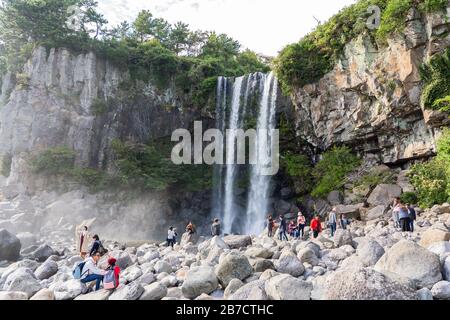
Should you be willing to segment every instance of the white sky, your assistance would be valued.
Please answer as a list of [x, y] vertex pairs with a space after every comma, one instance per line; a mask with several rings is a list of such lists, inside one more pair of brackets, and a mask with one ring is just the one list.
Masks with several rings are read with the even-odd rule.
[[139, 11], [143, 9], [148, 9], [157, 17], [162, 17], [172, 23], [179, 21], [189, 24], [192, 30], [198, 29], [220, 33], [225, 33], [240, 42], [244, 48], [248, 48], [262, 54], [274, 56], [286, 45], [297, 41], [316, 26], [317, 22], [314, 17], [323, 22], [346, 6], [355, 3], [355, 0], [99, 0], [99, 10], [106, 16], [110, 23], [114, 25], [124, 20], [133, 21]]

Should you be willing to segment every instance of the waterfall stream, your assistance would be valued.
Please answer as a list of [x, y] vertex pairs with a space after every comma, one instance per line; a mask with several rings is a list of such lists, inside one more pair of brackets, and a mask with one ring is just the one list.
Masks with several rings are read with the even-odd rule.
[[[265, 217], [268, 213], [271, 177], [260, 174], [266, 162], [260, 160], [266, 160], [271, 156], [269, 147], [272, 142], [269, 129], [275, 129], [276, 123], [276, 107], [278, 88], [277, 80], [272, 73], [268, 74], [257, 73], [233, 79], [231, 78], [219, 77], [217, 87], [216, 116], [216, 125], [226, 137], [225, 148], [225, 165], [216, 165], [214, 169], [213, 200], [213, 207], [212, 216], [221, 217], [224, 233], [260, 234], [264, 226]], [[255, 148], [257, 163], [252, 165], [248, 164], [249, 154], [246, 155], [247, 165], [236, 165], [236, 129], [256, 129], [256, 143]], [[233, 129], [225, 133], [224, 129]], [[246, 186], [241, 186], [244, 180]]]

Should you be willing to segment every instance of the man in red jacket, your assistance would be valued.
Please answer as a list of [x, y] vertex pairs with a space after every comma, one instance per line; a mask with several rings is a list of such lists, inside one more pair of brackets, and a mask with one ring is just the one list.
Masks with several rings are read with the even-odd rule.
[[310, 227], [313, 232], [314, 239], [315, 238], [317, 238], [319, 234], [322, 230], [321, 222], [319, 216], [317, 215], [316, 214], [311, 222]]

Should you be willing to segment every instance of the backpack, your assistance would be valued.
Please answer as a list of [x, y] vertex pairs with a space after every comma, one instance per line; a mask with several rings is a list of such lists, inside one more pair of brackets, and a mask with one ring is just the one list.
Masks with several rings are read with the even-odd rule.
[[109, 269], [105, 274], [103, 279], [103, 283], [104, 289], [109, 290], [111, 290], [117, 288], [118, 285], [115, 274], [115, 268], [111, 268], [113, 269]]
[[82, 277], [88, 270], [86, 270], [83, 274], [82, 271], [84, 267], [86, 262], [84, 261], [76, 265], [72, 273], [75, 280], [76, 279], [81, 279]]
[[98, 252], [99, 252], [101, 256], [103, 256], [109, 251], [106, 248], [105, 249], [102, 243], [99, 244]]

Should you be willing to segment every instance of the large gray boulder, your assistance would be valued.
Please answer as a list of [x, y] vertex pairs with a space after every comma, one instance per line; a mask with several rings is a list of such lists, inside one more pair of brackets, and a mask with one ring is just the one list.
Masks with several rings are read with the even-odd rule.
[[413, 281], [418, 288], [426, 287], [430, 288], [436, 283], [442, 280], [442, 276], [440, 268], [440, 261], [439, 256], [431, 252], [419, 245], [411, 241], [401, 240], [389, 249], [379, 260], [375, 266], [375, 270], [384, 273], [394, 273]]
[[249, 300], [269, 300], [269, 299], [265, 291], [265, 280], [258, 280], [249, 283], [239, 288], [236, 292], [229, 296], [228, 300], [240, 301]]
[[204, 293], [209, 294], [218, 288], [218, 280], [213, 268], [206, 266], [201, 266], [199, 267], [195, 267], [191, 270], [187, 272], [186, 279], [185, 279], [181, 288], [184, 296], [190, 299], [194, 299]]
[[84, 294], [80, 295], [73, 300], [80, 300], [97, 301], [101, 301], [108, 300], [109, 296], [114, 292], [111, 290], [107, 290], [101, 289], [103, 290], [94, 291], [87, 294]]
[[445, 280], [450, 281], [450, 256], [448, 256], [444, 259], [443, 266], [443, 275]]
[[223, 238], [223, 241], [227, 244], [229, 248], [234, 249], [238, 249], [253, 245], [252, 244], [252, 240], [250, 236], [246, 235], [228, 235]]
[[16, 291], [23, 292], [27, 293], [28, 297], [32, 296], [42, 288], [39, 282], [35, 276], [32, 270], [24, 267], [21, 267], [16, 270], [10, 274], [8, 276], [3, 286], [3, 290], [8, 291]]
[[126, 269], [122, 272], [121, 272], [120, 277], [122, 281], [119, 282], [130, 282], [134, 281], [143, 275], [143, 273], [141, 269], [137, 266], [135, 265]]
[[310, 300], [313, 287], [311, 283], [306, 281], [295, 278], [290, 275], [283, 274], [269, 279], [265, 284], [265, 290], [268, 296], [272, 300]]
[[369, 268], [343, 268], [331, 274], [327, 279], [322, 298], [326, 300], [417, 300], [416, 292], [411, 288], [394, 281], [384, 275]]
[[241, 280], [237, 279], [232, 279], [227, 287], [224, 291], [224, 298], [227, 299], [232, 295], [239, 289], [243, 286], [244, 286], [244, 284]]
[[140, 297], [144, 292], [144, 288], [139, 284], [135, 282], [133, 282], [129, 284], [124, 286], [119, 286], [113, 293], [109, 298], [108, 300], [138, 300]]
[[300, 276], [304, 273], [305, 269], [302, 263], [297, 257], [295, 254], [289, 252], [287, 253], [283, 253], [278, 260], [275, 261], [275, 268], [277, 272], [292, 275], [290, 276], [296, 277]]
[[400, 196], [402, 192], [402, 190], [400, 186], [393, 184], [381, 184], [376, 187], [372, 192], [368, 198], [367, 201], [370, 205], [375, 206], [382, 205], [387, 206], [391, 203], [393, 199]]
[[160, 282], [156, 282], [144, 287], [144, 291], [142, 295], [140, 296], [139, 300], [149, 300], [153, 301], [156, 300], [160, 300], [166, 296], [168, 291], [167, 287], [160, 283]]
[[170, 274], [172, 271], [172, 266], [167, 262], [163, 260], [161, 260], [157, 262], [154, 267], [156, 273], [161, 273], [165, 272]]
[[427, 249], [431, 252], [432, 252], [440, 256], [450, 252], [450, 242], [448, 241], [442, 241], [438, 242], [435, 242], [430, 245]]
[[342, 192], [338, 191], [333, 191], [329, 193], [327, 197], [328, 202], [332, 205], [337, 205], [342, 204], [344, 200], [344, 196], [343, 196]]
[[28, 300], [29, 297], [27, 293], [23, 292], [9, 291], [0, 291], [0, 301], [19, 300]]
[[43, 289], [42, 289], [30, 298], [30, 300], [55, 300], [55, 296], [52, 290], [50, 290], [46, 288], [45, 288]]
[[40, 267], [37, 268], [35, 272], [35, 276], [40, 280], [48, 279], [49, 278], [55, 274], [56, 274], [58, 270], [58, 266], [56, 262], [52, 260], [47, 260], [47, 261], [43, 263]]
[[438, 228], [433, 228], [433, 227], [428, 229], [424, 232], [423, 233], [421, 237], [420, 244], [421, 245], [426, 248], [433, 244], [437, 242], [447, 241], [447, 243], [450, 239], [450, 232], [447, 231], [449, 230], [445, 230]]
[[352, 236], [350, 231], [349, 230], [345, 230], [339, 229], [335, 232], [333, 239], [335, 247], [339, 248], [340, 247], [346, 245], [352, 245]]
[[19, 259], [20, 255], [21, 244], [19, 239], [13, 234], [9, 232], [5, 229], [0, 229], [0, 261], [4, 260], [11, 261], [16, 261]]
[[384, 255], [385, 251], [383, 247], [376, 241], [371, 239], [369, 240], [364, 242], [360, 245], [357, 248], [356, 252], [361, 262], [366, 266], [374, 266], [383, 255]]
[[251, 264], [255, 272], [263, 272], [268, 269], [275, 269], [274, 263], [271, 260], [267, 259], [258, 258], [251, 261]]
[[444, 300], [450, 300], [450, 282], [446, 281], [441, 281], [437, 283], [432, 287], [431, 292], [433, 296], [435, 299]]
[[46, 261], [49, 257], [53, 255], [57, 255], [58, 253], [48, 245], [46, 244], [44, 244], [40, 246], [34, 251], [30, 254], [30, 259], [36, 260], [37, 261], [42, 262]]
[[367, 221], [371, 221], [383, 217], [387, 210], [387, 206], [383, 205], [379, 205], [369, 210], [363, 215], [362, 216], [363, 220]]
[[241, 254], [235, 253], [231, 253], [224, 257], [217, 266], [215, 272], [220, 283], [225, 289], [232, 279], [236, 279], [243, 280], [250, 276], [253, 272], [253, 269], [249, 262], [248, 258]]
[[50, 285], [49, 289], [53, 291], [55, 296], [55, 300], [72, 300], [79, 296], [79, 295], [83, 294], [87, 292], [87, 288], [85, 284], [81, 283], [80, 280], [75, 279], [71, 279], [67, 281], [57, 282]]
[[258, 258], [269, 259], [273, 256], [273, 252], [270, 250], [266, 248], [260, 247], [250, 247], [245, 251], [245, 255], [252, 258]]
[[307, 247], [306, 247], [299, 250], [297, 256], [299, 259], [301, 263], [308, 263], [313, 266], [317, 266], [319, 264], [319, 260], [315, 252], [311, 248]]

